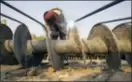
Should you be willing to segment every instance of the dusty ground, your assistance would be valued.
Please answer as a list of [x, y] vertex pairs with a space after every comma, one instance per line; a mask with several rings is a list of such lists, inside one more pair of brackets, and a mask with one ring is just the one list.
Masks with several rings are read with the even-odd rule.
[[[86, 68], [83, 67], [82, 62], [83, 61], [72, 61], [69, 65], [64, 67], [65, 68], [60, 71], [54, 72], [52, 68], [48, 64], [44, 64], [40, 66], [39, 71], [37, 76], [25, 76], [26, 74], [10, 75], [10, 73], [8, 77], [6, 77], [4, 76], [6, 72], [6, 70], [16, 69], [20, 67], [17, 65], [13, 66], [1, 65], [1, 80], [10, 81], [8, 80], [19, 81], [107, 81], [105, 80], [112, 81], [131, 81], [131, 69], [126, 62], [123, 61], [121, 67], [122, 71], [116, 72], [115, 71], [113, 75], [110, 74], [112, 73], [102, 71], [102, 67], [101, 62], [100, 60], [96, 60], [93, 64], [88, 64]], [[22, 69], [18, 71], [23, 71], [20, 73], [26, 73], [25, 70]], [[87, 62], [89, 62], [88, 60]]]

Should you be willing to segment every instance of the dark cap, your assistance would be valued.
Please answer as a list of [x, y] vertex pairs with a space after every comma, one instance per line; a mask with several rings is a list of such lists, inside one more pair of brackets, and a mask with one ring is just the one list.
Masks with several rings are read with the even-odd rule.
[[56, 16], [56, 13], [50, 10], [50, 11], [45, 12], [43, 17], [45, 21], [54, 20], [55, 20]]

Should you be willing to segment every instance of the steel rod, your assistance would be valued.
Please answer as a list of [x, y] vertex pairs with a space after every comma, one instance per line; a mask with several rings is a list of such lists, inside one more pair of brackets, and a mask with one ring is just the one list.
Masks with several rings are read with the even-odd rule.
[[130, 20], [132, 19], [132, 17], [126, 17], [124, 18], [114, 19], [112, 20], [100, 22], [97, 24], [106, 23], [110, 23], [119, 21]]
[[8, 16], [0, 12], [0, 15], [4, 17], [14, 21], [18, 23], [22, 24], [22, 22], [18, 20]]
[[39, 21], [29, 15], [25, 13], [13, 6], [6, 2], [2, 0], [0, 2], [9, 7], [18, 12], [32, 20], [44, 27], [45, 29], [46, 30], [45, 26]]
[[116, 0], [112, 2], [106, 5], [105, 5], [102, 7], [86, 15], [75, 20], [75, 22], [77, 22], [85, 18], [95, 14], [104, 10], [108, 8], [118, 4], [126, 0]]

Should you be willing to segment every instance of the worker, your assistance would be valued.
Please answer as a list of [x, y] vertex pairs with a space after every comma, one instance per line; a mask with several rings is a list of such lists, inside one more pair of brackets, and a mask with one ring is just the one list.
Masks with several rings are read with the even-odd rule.
[[[66, 31], [67, 23], [65, 19], [64, 15], [61, 9], [59, 8], [53, 8], [53, 9], [46, 11], [43, 16], [44, 20], [46, 24], [46, 28], [48, 29], [48, 33], [50, 34], [51, 39], [56, 40], [59, 38], [59, 39], [63, 40], [67, 39], [66, 38], [67, 29]], [[68, 61], [67, 57], [68, 58], [67, 56], [62, 56], [61, 59], [62, 59], [66, 62], [63, 64], [67, 65], [68, 63], [67, 59]]]

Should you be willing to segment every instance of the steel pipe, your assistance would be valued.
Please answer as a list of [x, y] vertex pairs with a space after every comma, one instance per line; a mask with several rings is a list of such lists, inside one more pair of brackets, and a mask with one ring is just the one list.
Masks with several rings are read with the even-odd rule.
[[[81, 54], [81, 51], [80, 51], [78, 46], [74, 41], [70, 40], [52, 40], [54, 50], [59, 54], [70, 54], [68, 53], [72, 54], [70, 53], [77, 54]], [[84, 41], [86, 45], [86, 47], [89, 47], [84, 51], [88, 54], [99, 53], [108, 53], [108, 48], [105, 43], [101, 38], [97, 37], [93, 38], [95, 39], [89, 40], [84, 40]], [[43, 53], [47, 52], [46, 40], [28, 40], [27, 42], [27, 46], [24, 47], [27, 49], [27, 53], [32, 53], [30, 52], [39, 53]], [[118, 51], [121, 53], [132, 53], [131, 48], [131, 42], [128, 40], [115, 40], [117, 41]], [[8, 52], [13, 53], [13, 44], [12, 40], [6, 40], [4, 44], [5, 44], [5, 47]]]

